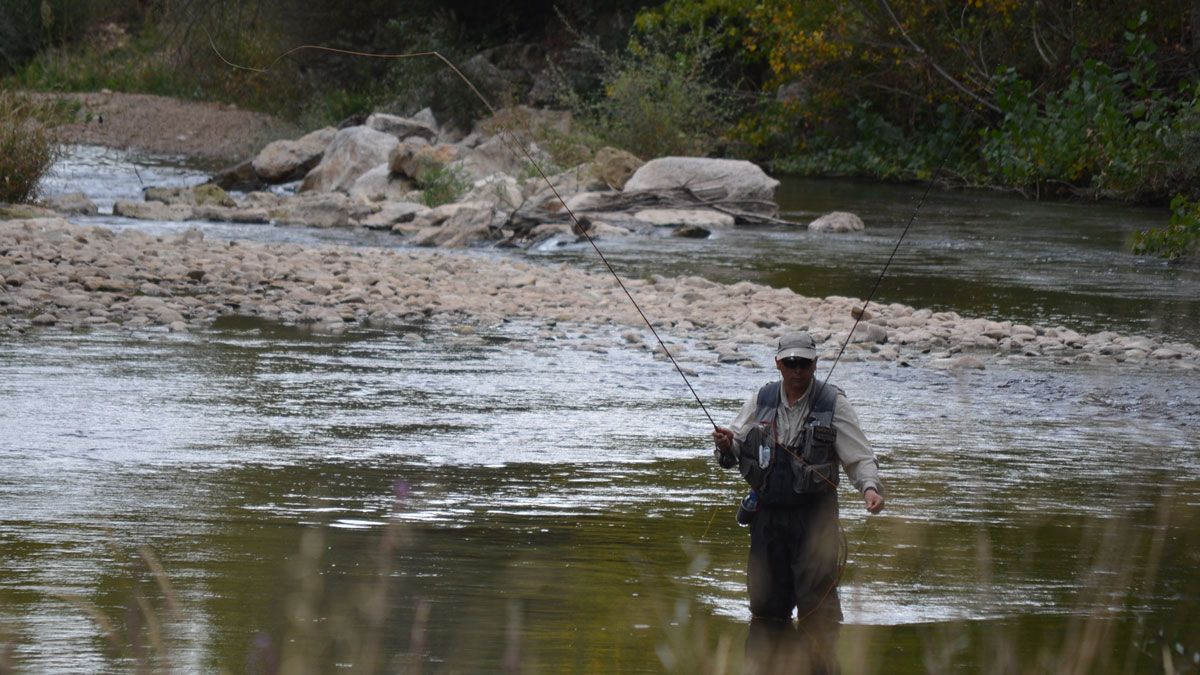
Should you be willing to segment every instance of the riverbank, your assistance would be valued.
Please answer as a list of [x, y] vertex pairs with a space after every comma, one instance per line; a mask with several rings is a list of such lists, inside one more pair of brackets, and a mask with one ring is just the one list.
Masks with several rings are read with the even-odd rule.
[[[0, 221], [0, 332], [39, 329], [163, 329], [181, 331], [205, 327], [222, 316], [247, 316], [337, 333], [354, 324], [397, 327], [428, 321], [474, 330], [512, 320], [614, 326], [620, 345], [597, 342], [593, 347], [656, 348], [632, 306], [610, 276], [559, 265], [542, 265], [495, 255], [211, 240], [195, 229], [174, 237], [157, 237], [133, 230], [119, 232], [52, 219]], [[1200, 353], [1193, 345], [1107, 331], [1085, 335], [1061, 326], [1016, 325], [895, 304], [869, 307], [866, 320], [860, 323], [844, 359], [890, 361], [950, 368], [981, 368], [994, 359], [1100, 364], [1143, 363], [1194, 370], [1200, 368]], [[787, 328], [807, 327], [830, 358], [853, 325], [861, 300], [846, 297], [810, 298], [791, 291], [747, 282], [719, 284], [695, 276], [655, 277], [625, 281], [684, 362], [756, 363], [745, 349], [770, 344]]]
[[30, 93], [34, 98], [58, 100], [80, 106], [74, 122], [55, 127], [56, 138], [61, 143], [94, 145], [161, 155], [183, 156], [195, 161], [215, 166], [235, 162], [254, 154], [272, 140], [297, 135], [300, 130], [293, 124], [266, 114], [244, 110], [232, 105], [187, 100], [161, 96], [103, 91], [91, 93]]

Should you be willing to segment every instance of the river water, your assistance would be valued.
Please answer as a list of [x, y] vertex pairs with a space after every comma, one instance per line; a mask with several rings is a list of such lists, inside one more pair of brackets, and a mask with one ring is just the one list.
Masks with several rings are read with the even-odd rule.
[[[701, 667], [739, 672], [748, 619], [743, 573], [748, 537], [732, 520], [741, 486], [709, 460], [708, 423], [672, 369], [643, 351], [595, 350], [591, 326], [505, 323], [464, 335], [439, 324], [321, 336], [281, 326], [231, 318], [196, 334], [37, 331], [0, 337], [0, 633], [20, 670], [31, 672], [122, 672], [142, 653], [167, 654], [175, 671], [261, 672], [296, 657], [326, 673], [368, 660], [425, 672], [699, 672]], [[1023, 671], [1161, 672], [1165, 647], [1182, 673], [1200, 663], [1200, 393], [1191, 374], [1160, 368], [993, 364], [985, 371], [955, 373], [861, 362], [839, 364], [835, 380], [847, 391], [879, 453], [890, 501], [884, 515], [867, 517], [852, 491], [841, 492], [848, 561], [840, 592], [846, 617], [839, 649], [846, 672], [974, 672], [1016, 663]], [[1092, 205], [1035, 204], [1003, 196], [933, 194], [879, 293], [883, 300], [1091, 331], [1100, 328], [1198, 341], [1195, 274], [1121, 253], [1128, 232], [1164, 220], [1166, 212]], [[730, 232], [707, 241], [642, 239], [605, 244], [623, 275], [689, 273], [724, 281], [753, 279], [816, 294], [864, 295], [920, 193], [915, 188], [799, 180], [786, 182], [780, 200], [795, 217], [847, 207], [868, 221], [866, 235], [832, 238], [777, 228]], [[187, 184], [197, 175], [176, 163], [82, 148], [60, 170], [90, 177], [85, 189], [103, 201], [138, 189], [133, 167]], [[697, 367], [696, 388], [718, 420], [728, 420], [770, 370], [714, 363]], [[393, 239], [296, 228], [202, 224], [210, 236], [395, 246]], [[593, 266], [585, 250], [567, 244], [517, 256]], [[189, 224], [133, 222], [101, 215], [85, 222], [171, 233]], [[109, 616], [120, 650], [110, 647], [93, 613]], [[162, 565], [169, 593], [138, 550], [144, 545]]]

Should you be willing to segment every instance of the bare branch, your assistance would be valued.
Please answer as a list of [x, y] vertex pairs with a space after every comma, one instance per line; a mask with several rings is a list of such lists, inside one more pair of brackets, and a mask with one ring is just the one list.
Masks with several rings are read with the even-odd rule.
[[912, 50], [923, 56], [926, 63], [932, 68], [944, 79], [956, 88], [980, 104], [996, 113], [1001, 112], [999, 107], [965, 86], [943, 68], [918, 44], [910, 37], [886, 0], [878, 0], [904, 39]]
[[[1047, 66], [1053, 67], [1057, 61], [1057, 56], [1053, 54], [1048, 44], [1044, 46], [1040, 37], [1036, 17], [1032, 21], [1032, 35], [1034, 45], [1040, 57]], [[1048, 50], [1053, 58], [1047, 55]]]

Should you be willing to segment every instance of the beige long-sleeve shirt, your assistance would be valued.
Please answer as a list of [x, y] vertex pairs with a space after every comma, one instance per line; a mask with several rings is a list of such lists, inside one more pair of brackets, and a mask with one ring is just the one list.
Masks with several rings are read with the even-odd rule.
[[[860, 426], [857, 414], [844, 395], [839, 391], [835, 401], [833, 425], [837, 433], [835, 451], [845, 472], [860, 493], [864, 493], [869, 488], [875, 488], [882, 496], [884, 492], [879, 476], [878, 465], [875, 455]], [[789, 446], [799, 445], [804, 420], [808, 410], [808, 400], [814, 387], [819, 385], [814, 382], [794, 405], [789, 405], [782, 390], [776, 418], [776, 426], [779, 442]], [[753, 426], [757, 402], [757, 391], [744, 405], [730, 427], [734, 434], [735, 452], [740, 454], [742, 441]]]

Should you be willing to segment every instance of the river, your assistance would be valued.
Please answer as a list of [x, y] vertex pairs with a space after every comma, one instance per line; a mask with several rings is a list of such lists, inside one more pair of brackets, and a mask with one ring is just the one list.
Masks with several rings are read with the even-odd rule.
[[[229, 318], [197, 333], [37, 331], [0, 338], [0, 643], [11, 638], [18, 670], [32, 672], [118, 672], [131, 669], [139, 654], [184, 672], [263, 672], [294, 657], [325, 673], [368, 660], [424, 672], [715, 672], [722, 663], [739, 673], [748, 620], [743, 573], [748, 537], [732, 520], [741, 486], [710, 460], [707, 421], [672, 368], [643, 351], [595, 349], [592, 326], [508, 322], [469, 333], [426, 323], [389, 331], [360, 328], [335, 336]], [[868, 362], [839, 363], [835, 379], [848, 393], [879, 453], [890, 501], [883, 515], [868, 517], [850, 489], [841, 493], [848, 562], [840, 593], [846, 618], [839, 650], [846, 673], [975, 672], [1014, 663], [1021, 671], [1161, 672], [1164, 647], [1182, 668], [1200, 664], [1200, 393], [1191, 374], [1165, 368], [1060, 366], [1048, 361], [961, 373]], [[1165, 211], [1100, 205], [1040, 204], [997, 195], [942, 193], [931, 196], [879, 293], [881, 300], [1090, 331], [1108, 329], [1200, 342], [1195, 273], [1126, 255], [1121, 244], [1132, 230], [1165, 221]], [[915, 187], [788, 179], [779, 199], [793, 218], [848, 207], [868, 221], [866, 234], [833, 238], [778, 228], [733, 231], [704, 241], [640, 239], [609, 242], [605, 249], [622, 275], [694, 273], [723, 282], [750, 278], [810, 294], [865, 296], [920, 193]], [[139, 189], [137, 174], [186, 184], [198, 174], [179, 163], [79, 147], [60, 168], [54, 187], [87, 175], [85, 190], [102, 202]], [[770, 371], [713, 363], [697, 367], [696, 388], [718, 420], [728, 420]], [[203, 224], [209, 236], [396, 246], [394, 238], [299, 228]], [[581, 246], [549, 246], [523, 256], [594, 267]], [[190, 226], [98, 217], [80, 221], [170, 233]], [[123, 649], [114, 652], [97, 626], [95, 610], [110, 618]]]

